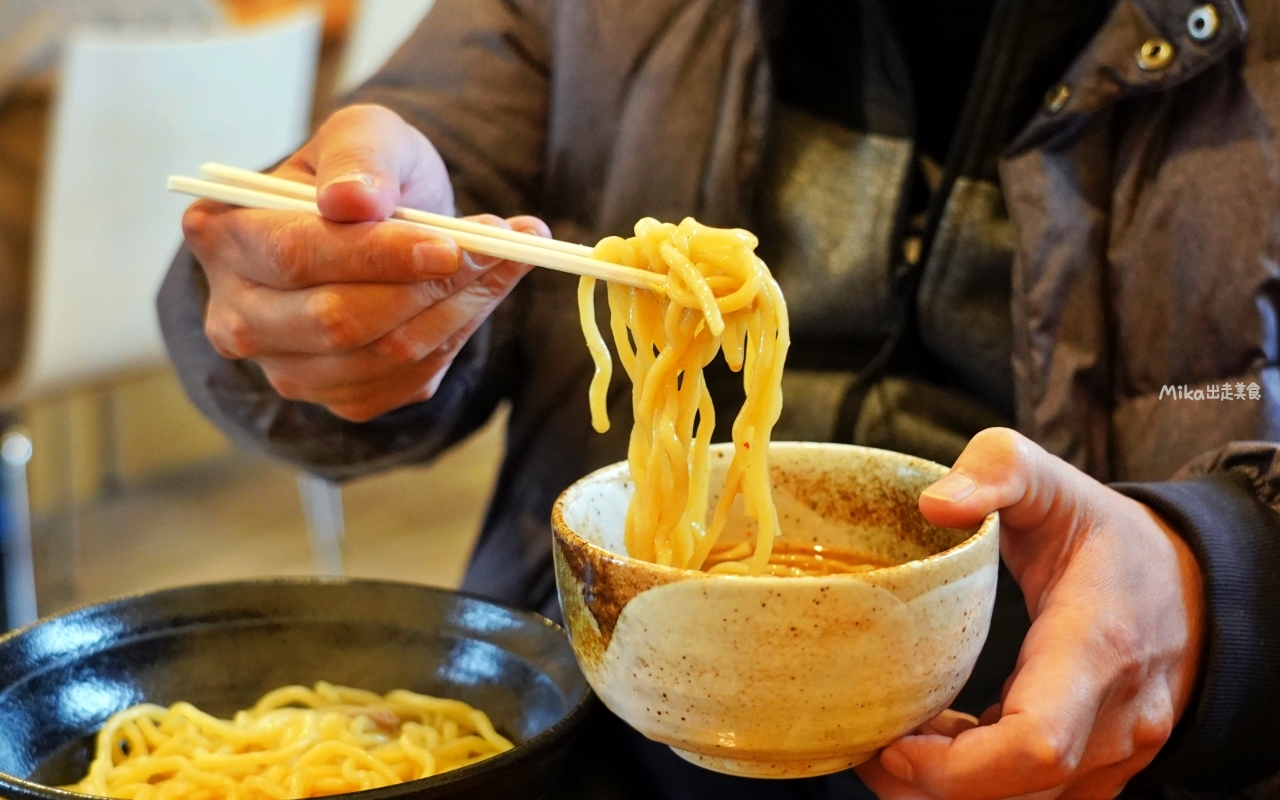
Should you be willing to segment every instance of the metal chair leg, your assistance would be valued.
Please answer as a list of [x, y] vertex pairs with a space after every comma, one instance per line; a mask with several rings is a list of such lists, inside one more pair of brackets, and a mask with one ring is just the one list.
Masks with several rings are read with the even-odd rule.
[[54, 477], [55, 501], [47, 508], [36, 510], [32, 515], [32, 543], [38, 594], [43, 611], [66, 608], [74, 603], [78, 595], [79, 557], [79, 499], [76, 484], [76, 457], [78, 444], [72, 398], [64, 395], [49, 405], [56, 416], [56, 423], [48, 432], [47, 442], [42, 444], [42, 457], [53, 467], [50, 471]]
[[110, 498], [118, 496], [123, 492], [124, 483], [121, 462], [122, 458], [119, 424], [119, 410], [115, 388], [112, 384], [98, 387], [95, 391], [95, 397], [97, 408], [97, 426], [100, 461], [98, 473], [98, 493], [100, 498]]
[[318, 476], [303, 473], [297, 477], [299, 494], [307, 526], [315, 572], [320, 575], [340, 576], [344, 574], [342, 549], [345, 531], [341, 486]]
[[3, 487], [4, 519], [0, 520], [0, 562], [3, 566], [5, 619], [0, 620], [12, 629], [37, 620], [38, 613], [27, 477], [27, 467], [33, 450], [30, 438], [24, 433], [15, 431], [7, 434], [0, 441], [0, 483]]

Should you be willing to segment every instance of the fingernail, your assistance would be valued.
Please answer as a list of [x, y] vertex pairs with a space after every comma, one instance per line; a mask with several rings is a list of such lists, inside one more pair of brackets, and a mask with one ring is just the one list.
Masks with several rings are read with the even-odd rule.
[[375, 184], [375, 180], [371, 175], [364, 173], [349, 173], [332, 179], [327, 183], [325, 188], [344, 183], [360, 183], [369, 188], [373, 188]]
[[914, 779], [914, 770], [912, 764], [906, 757], [892, 749], [888, 749], [881, 752], [880, 759], [882, 766], [899, 779], [910, 782]]
[[419, 242], [413, 245], [412, 254], [414, 268], [422, 276], [435, 276], [455, 273], [459, 264], [458, 251], [455, 245], [444, 242]]
[[486, 270], [501, 262], [503, 259], [496, 257], [489, 256], [472, 253], [468, 253], [467, 258], [476, 269], [482, 270]]
[[959, 502], [973, 494], [977, 488], [976, 482], [968, 476], [953, 470], [936, 482], [924, 490], [923, 495], [930, 498], [954, 503]]

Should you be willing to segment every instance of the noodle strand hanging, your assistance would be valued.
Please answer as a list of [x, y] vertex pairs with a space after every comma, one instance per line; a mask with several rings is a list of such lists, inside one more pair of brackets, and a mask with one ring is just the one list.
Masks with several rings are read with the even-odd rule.
[[[686, 218], [679, 226], [645, 219], [636, 224], [634, 238], [605, 238], [594, 250], [597, 259], [667, 275], [666, 295], [610, 283], [607, 287], [613, 339], [623, 367], [633, 383], [634, 422], [627, 456], [636, 490], [627, 514], [625, 542], [632, 557], [674, 567], [701, 569], [709, 558], [738, 495], [744, 496], [747, 515], [757, 522], [755, 546], [729, 559], [720, 554], [709, 571], [758, 575], [767, 572], [778, 523], [769, 485], [768, 445], [782, 407], [781, 378], [789, 341], [787, 312], [783, 296], [764, 263], [753, 253], [758, 240], [747, 231], [715, 229]], [[742, 372], [747, 398], [733, 425], [734, 456], [713, 516], [707, 521], [710, 470], [709, 445], [716, 418], [702, 371], [722, 349], [731, 369]], [[589, 391], [593, 426], [602, 433], [609, 426], [605, 397], [612, 372], [610, 354], [595, 320], [594, 279], [582, 278], [578, 298], [583, 330], [597, 369]]]

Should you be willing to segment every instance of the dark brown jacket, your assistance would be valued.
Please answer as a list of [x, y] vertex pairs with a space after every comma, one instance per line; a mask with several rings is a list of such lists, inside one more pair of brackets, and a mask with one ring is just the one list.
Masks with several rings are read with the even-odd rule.
[[[1255, 603], [1280, 608], [1280, 591], [1265, 570], [1280, 567], [1280, 459], [1271, 445], [1229, 443], [1280, 439], [1280, 139], [1280, 2], [1215, 0], [1212, 36], [1193, 36], [1192, 0], [998, 0], [952, 155], [919, 234], [922, 254], [914, 264], [899, 256], [911, 231], [900, 210], [912, 163], [909, 115], [892, 100], [900, 79], [885, 54], [874, 1], [862, 0], [862, 81], [851, 100], [852, 178], [866, 188], [848, 214], [859, 235], [852, 256], [813, 301], [796, 291], [799, 357], [893, 339], [908, 325], [959, 395], [1004, 416], [1051, 451], [1102, 480], [1163, 482], [1199, 456], [1183, 477], [1230, 472], [1198, 483], [1211, 498], [1230, 492], [1261, 535], [1233, 544], [1234, 522], [1217, 519], [1215, 531], [1191, 532], [1208, 575], [1212, 642], [1219, 661], [1254, 663], [1253, 706], [1280, 712], [1280, 643], [1249, 645], [1268, 617], [1234, 638], [1218, 620], [1238, 599], [1214, 595], [1215, 548], [1252, 548], [1241, 584]], [[357, 98], [390, 106], [427, 134], [449, 164], [461, 212], [540, 213], [560, 238], [588, 242], [626, 230], [642, 216], [751, 226], [775, 116], [769, 45], [776, 4], [755, 0], [440, 0], [424, 25]], [[543, 270], [533, 272], [463, 350], [436, 398], [365, 424], [345, 423], [319, 408], [279, 398], [252, 364], [220, 360], [203, 336], [204, 276], [184, 251], [161, 294], [160, 312], [171, 351], [194, 401], [237, 440], [320, 473], [340, 479], [431, 458], [481, 425], [502, 401], [512, 403], [506, 460], [465, 587], [555, 615], [547, 524], [556, 493], [587, 471], [624, 456], [629, 414], [625, 386], [611, 387], [612, 433], [597, 437], [587, 423], [586, 388], [592, 371], [575, 316], [573, 281]], [[1240, 783], [1278, 765], [1217, 739], [1211, 783]], [[868, 415], [893, 418], [883, 394], [855, 409], [855, 431], [883, 430]], [[1237, 733], [1256, 723], [1236, 708], [1221, 723]], [[1232, 400], [1184, 399], [1221, 392], [1226, 383]], [[1273, 734], [1251, 746], [1280, 749]], [[868, 435], [860, 440], [911, 448]]]

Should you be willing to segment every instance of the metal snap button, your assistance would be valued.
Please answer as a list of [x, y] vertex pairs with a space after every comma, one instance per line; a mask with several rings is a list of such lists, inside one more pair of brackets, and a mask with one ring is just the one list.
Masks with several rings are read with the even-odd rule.
[[1137, 56], [1137, 61], [1140, 68], [1145, 71], [1156, 71], [1165, 69], [1172, 63], [1175, 53], [1175, 48], [1168, 40], [1161, 38], [1154, 38], [1145, 42], [1139, 49]]
[[1068, 85], [1064, 83], [1059, 83], [1052, 87], [1046, 94], [1044, 100], [1044, 106], [1046, 111], [1052, 114], [1061, 111], [1066, 105], [1070, 99], [1072, 94], [1072, 88]]
[[1219, 16], [1214, 5], [1210, 4], [1205, 4], [1195, 7], [1187, 18], [1187, 25], [1190, 36], [1197, 41], [1206, 41], [1212, 39], [1218, 31], [1220, 23]]

